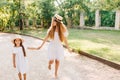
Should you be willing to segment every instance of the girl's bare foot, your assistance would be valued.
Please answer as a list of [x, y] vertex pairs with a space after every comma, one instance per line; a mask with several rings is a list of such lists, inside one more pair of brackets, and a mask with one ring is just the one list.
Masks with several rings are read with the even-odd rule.
[[50, 71], [51, 69], [51, 65], [49, 63], [48, 68]]

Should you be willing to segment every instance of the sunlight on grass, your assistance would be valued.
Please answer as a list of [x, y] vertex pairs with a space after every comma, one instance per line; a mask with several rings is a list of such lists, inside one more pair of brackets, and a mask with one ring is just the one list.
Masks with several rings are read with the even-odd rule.
[[114, 61], [115, 62], [120, 63], [120, 38], [118, 35], [120, 34], [120, 31], [116, 31], [102, 30], [84, 30], [70, 29], [69, 42], [71, 48], [76, 48], [76, 47], [73, 46], [77, 46], [77, 49], [80, 49], [81, 50], [97, 56], [104, 58], [108, 60]]
[[108, 47], [106, 45], [98, 43], [94, 43], [94, 42], [87, 40], [81, 40], [79, 41], [81, 45], [79, 45], [81, 48], [81, 50], [86, 50], [98, 48]]
[[107, 48], [101, 48], [99, 49], [95, 49], [87, 50], [88, 53], [89, 51], [89, 53], [103, 58], [109, 60], [119, 63], [120, 63], [120, 54], [116, 51], [113, 52], [111, 49]]
[[68, 40], [68, 41], [70, 48], [75, 49], [77, 51], [81, 50], [80, 49], [80, 44], [81, 46], [80, 41], [81, 40]]

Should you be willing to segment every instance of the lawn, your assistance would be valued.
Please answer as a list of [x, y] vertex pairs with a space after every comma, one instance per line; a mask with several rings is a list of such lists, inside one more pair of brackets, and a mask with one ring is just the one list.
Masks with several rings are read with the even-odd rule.
[[[69, 32], [68, 41], [71, 48], [76, 50], [77, 51], [81, 50], [90, 53], [88, 54], [92, 54], [106, 59], [120, 64], [120, 31], [112, 30], [87, 30], [73, 29], [69, 29]], [[26, 29], [22, 31], [15, 30], [13, 31], [7, 31], [5, 32], [20, 33], [30, 35], [41, 38], [44, 38], [46, 34], [47, 30], [45, 29], [40, 28], [38, 29]]]
[[116, 62], [120, 64], [120, 38], [119, 34], [120, 36], [120, 31], [110, 30], [83, 30], [72, 29], [68, 30], [70, 31], [69, 39], [69, 43], [72, 48], [79, 50], [79, 49], [83, 51], [88, 52], [90, 54], [91, 54], [107, 59], [111, 61], [112, 61]]

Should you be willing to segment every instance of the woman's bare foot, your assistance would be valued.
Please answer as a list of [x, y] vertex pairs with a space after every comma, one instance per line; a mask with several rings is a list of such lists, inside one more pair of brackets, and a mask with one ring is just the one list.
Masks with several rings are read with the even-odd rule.
[[58, 77], [57, 73], [55, 73], [55, 79], [59, 78]]
[[51, 69], [51, 65], [49, 63], [48, 68], [50, 71]]

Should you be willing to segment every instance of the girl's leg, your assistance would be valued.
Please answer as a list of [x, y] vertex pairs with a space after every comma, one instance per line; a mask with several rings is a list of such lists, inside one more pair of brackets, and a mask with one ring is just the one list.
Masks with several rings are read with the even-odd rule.
[[60, 64], [59, 60], [55, 60], [55, 76], [57, 79], [58, 74], [57, 76], [58, 72], [59, 64]]
[[51, 65], [53, 64], [54, 60], [50, 60], [48, 65], [48, 69], [51, 70]]
[[19, 80], [22, 80], [22, 76], [21, 73], [18, 73]]
[[27, 73], [23, 74], [24, 78], [24, 80], [26, 80], [26, 74]]

